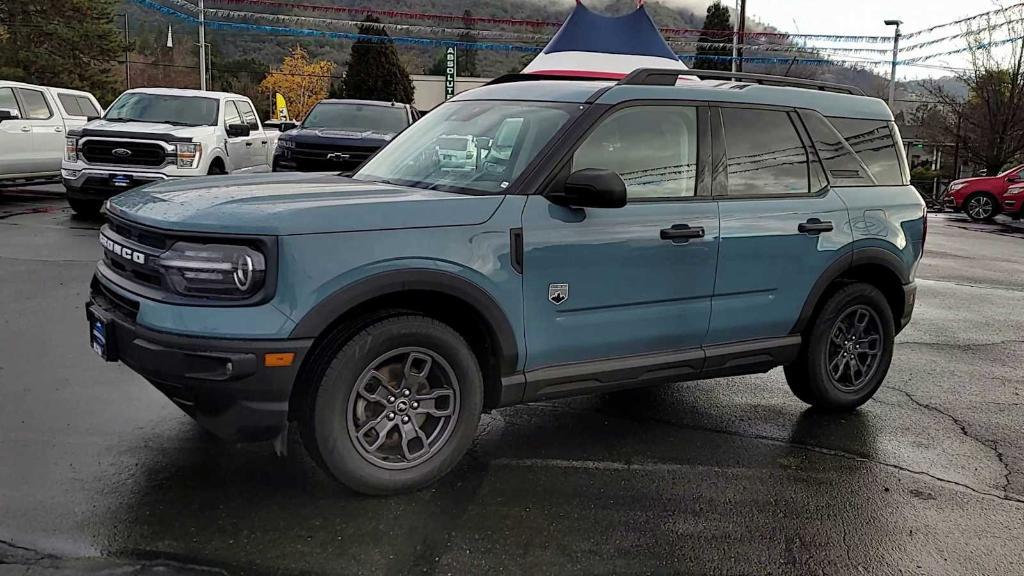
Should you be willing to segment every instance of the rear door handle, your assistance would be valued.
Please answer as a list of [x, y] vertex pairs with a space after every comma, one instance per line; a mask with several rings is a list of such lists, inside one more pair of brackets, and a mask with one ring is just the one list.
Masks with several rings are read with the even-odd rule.
[[690, 239], [701, 238], [705, 237], [705, 230], [702, 226], [692, 227], [686, 224], [676, 224], [669, 228], [661, 229], [660, 234], [660, 238], [664, 240], [680, 241], [685, 242], [689, 241]]
[[801, 233], [811, 235], [817, 235], [823, 232], [829, 232], [835, 230], [832, 221], [823, 221], [817, 218], [810, 218], [806, 222], [798, 224], [798, 231]]
[[249, 141], [251, 142], [246, 142], [246, 146], [249, 147], [253, 146], [253, 142]]
[[21, 131], [24, 132], [32, 132], [32, 130], [31, 126], [25, 125], [26, 126], [22, 126]]

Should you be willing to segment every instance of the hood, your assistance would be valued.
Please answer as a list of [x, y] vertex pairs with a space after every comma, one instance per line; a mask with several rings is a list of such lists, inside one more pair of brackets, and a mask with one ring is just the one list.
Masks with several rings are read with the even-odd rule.
[[132, 190], [110, 200], [109, 209], [113, 214], [144, 225], [178, 231], [271, 235], [284, 235], [469, 225], [485, 223], [494, 213], [502, 201], [503, 196], [476, 196], [364, 182], [329, 174], [278, 173], [269, 175], [217, 176], [170, 180]]
[[102, 132], [106, 135], [117, 135], [113, 133], [166, 135], [178, 137], [184, 140], [209, 134], [213, 126], [178, 126], [162, 123], [138, 122], [115, 122], [99, 119], [88, 123], [79, 129], [86, 134], [91, 131]]
[[282, 134], [282, 139], [294, 141], [300, 143], [320, 144], [327, 143], [341, 143], [383, 146], [393, 138], [394, 134], [371, 131], [356, 131], [330, 128], [312, 129], [298, 128]]

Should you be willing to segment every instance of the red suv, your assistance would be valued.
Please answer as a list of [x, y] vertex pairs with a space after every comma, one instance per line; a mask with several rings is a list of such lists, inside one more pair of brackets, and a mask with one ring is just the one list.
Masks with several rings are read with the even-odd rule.
[[993, 177], [982, 177], [957, 180], [951, 183], [945, 193], [945, 206], [954, 210], [963, 212], [974, 221], [986, 221], [1000, 213], [1019, 216], [1024, 208], [1024, 186], [1015, 186], [1019, 182], [1024, 182], [1024, 164], [1013, 168]]

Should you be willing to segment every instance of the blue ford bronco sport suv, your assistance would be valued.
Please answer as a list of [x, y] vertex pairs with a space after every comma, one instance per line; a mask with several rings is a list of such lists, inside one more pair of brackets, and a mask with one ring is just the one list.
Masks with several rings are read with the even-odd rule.
[[[915, 273], [926, 237], [926, 207], [910, 182], [900, 138], [887, 105], [850, 87], [758, 75], [697, 72], [705, 81], [676, 84], [680, 71], [641, 69], [616, 82], [508, 76], [454, 98], [399, 135], [350, 177], [304, 174], [218, 177], [161, 182], [111, 198], [88, 309], [92, 347], [103, 357], [132, 367], [210, 431], [230, 440], [281, 440], [290, 422], [298, 424], [305, 446], [325, 471], [355, 490], [379, 495], [417, 489], [446, 474], [470, 446], [483, 411], [525, 402], [646, 385], [764, 372], [781, 365], [796, 397], [823, 410], [852, 410], [867, 401], [882, 383], [892, 359], [894, 337], [909, 321], [915, 302]], [[439, 141], [473, 140], [472, 162], [440, 162]]]

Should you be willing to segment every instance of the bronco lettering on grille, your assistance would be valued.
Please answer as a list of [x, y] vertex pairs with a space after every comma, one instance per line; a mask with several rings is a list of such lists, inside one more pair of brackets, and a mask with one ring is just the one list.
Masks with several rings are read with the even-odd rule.
[[127, 260], [140, 264], [146, 264], [146, 254], [131, 249], [123, 246], [111, 240], [103, 234], [100, 234], [100, 243], [105, 249]]

